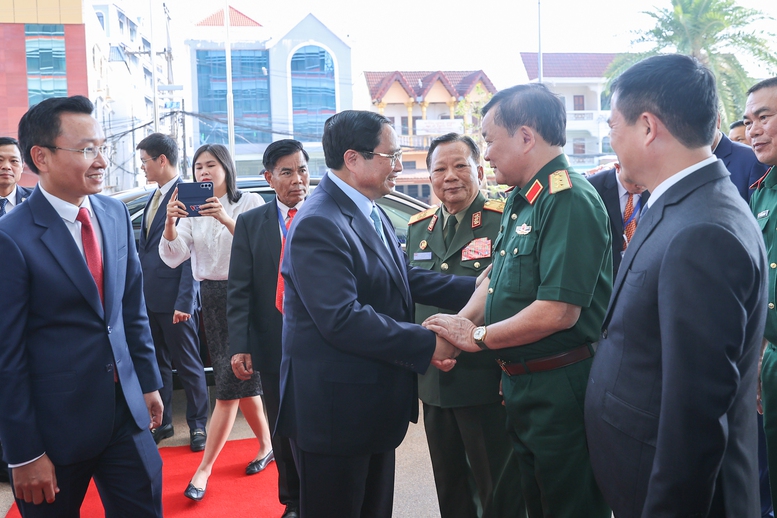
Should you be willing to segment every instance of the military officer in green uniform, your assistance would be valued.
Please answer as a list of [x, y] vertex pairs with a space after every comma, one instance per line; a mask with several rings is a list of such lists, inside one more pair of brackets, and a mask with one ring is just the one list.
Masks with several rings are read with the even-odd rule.
[[583, 416], [584, 399], [589, 370], [612, 288], [611, 239], [607, 212], [596, 191], [581, 175], [571, 171], [563, 152], [566, 116], [563, 102], [542, 84], [519, 85], [497, 93], [483, 109], [482, 133], [487, 145], [485, 156], [495, 170], [497, 183], [513, 186], [505, 207], [500, 232], [494, 244], [493, 270], [458, 316], [439, 314], [429, 318], [425, 325], [464, 351], [493, 350], [503, 371], [502, 382], [509, 429], [519, 461], [522, 489], [529, 517], [609, 518], [611, 514], [594, 479], [587, 450]]
[[777, 309], [775, 305], [777, 301], [777, 174], [775, 166], [777, 162], [777, 76], [760, 82], [749, 89], [744, 118], [746, 133], [752, 144], [758, 162], [772, 166], [763, 177], [755, 185], [755, 190], [750, 200], [751, 208], [763, 233], [769, 264], [769, 279], [767, 320], [764, 335], [759, 390], [759, 409], [763, 414], [764, 431], [766, 438], [768, 466], [770, 477], [772, 503], [777, 502]]
[[[455, 368], [450, 373], [432, 369], [419, 376], [419, 396], [423, 403], [425, 428], [435, 478], [441, 518], [490, 518], [523, 516], [521, 493], [516, 490], [520, 481], [518, 467], [505, 426], [506, 415], [499, 392], [500, 369], [492, 352], [460, 354]], [[433, 190], [443, 204], [411, 217], [409, 222], [407, 250], [413, 266], [455, 275], [477, 276], [491, 264], [492, 246], [499, 229], [504, 202], [485, 199], [478, 189], [483, 177], [483, 168], [479, 164], [480, 150], [470, 137], [452, 133], [433, 139], [428, 152], [427, 163]], [[441, 312], [440, 308], [416, 304], [416, 322], [420, 323], [433, 314]]]

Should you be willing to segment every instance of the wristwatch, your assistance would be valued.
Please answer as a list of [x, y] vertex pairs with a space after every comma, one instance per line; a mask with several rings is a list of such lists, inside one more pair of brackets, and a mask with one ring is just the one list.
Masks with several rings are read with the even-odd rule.
[[479, 346], [481, 350], [488, 350], [485, 340], [487, 335], [487, 326], [479, 326], [474, 329], [473, 334], [473, 339], [475, 343]]

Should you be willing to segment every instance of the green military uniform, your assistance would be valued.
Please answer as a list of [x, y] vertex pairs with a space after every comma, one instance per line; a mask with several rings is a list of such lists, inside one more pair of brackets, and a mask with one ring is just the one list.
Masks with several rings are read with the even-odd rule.
[[[494, 353], [461, 353], [454, 369], [446, 373], [434, 368], [419, 376], [419, 396], [424, 404], [424, 421], [434, 472], [442, 518], [478, 518], [477, 507], [483, 508], [482, 517], [519, 517], [523, 511], [522, 499], [517, 489], [520, 481], [517, 461], [514, 457], [510, 441], [505, 429], [506, 416], [499, 391], [500, 370]], [[457, 215], [449, 215], [447, 225], [456, 217], [458, 223], [449, 246], [445, 244], [446, 224], [443, 209], [432, 208], [411, 218], [408, 229], [407, 252], [413, 266], [444, 273], [477, 277], [491, 262], [493, 240], [499, 231], [504, 202], [487, 200], [479, 193], [470, 206]], [[416, 304], [416, 322], [421, 323], [430, 315], [446, 311], [439, 308]]]
[[[530, 361], [584, 348], [598, 339], [612, 288], [612, 262], [611, 239], [607, 212], [596, 191], [581, 175], [570, 170], [563, 153], [549, 162], [521, 189], [514, 189], [507, 200], [500, 233], [495, 242], [493, 267], [485, 308], [485, 325], [511, 318], [536, 300], [558, 301], [582, 307], [579, 319], [572, 328], [554, 333], [536, 342], [496, 351], [500, 360], [523, 365]], [[583, 417], [585, 391], [592, 358], [551, 370], [502, 377], [508, 422], [521, 468], [521, 481], [529, 516], [607, 518], [611, 515], [594, 479], [588, 455]]]
[[763, 417], [763, 427], [766, 438], [768, 466], [771, 479], [771, 491], [772, 503], [777, 502], [777, 442], [777, 347], [773, 344], [777, 344], [777, 173], [772, 166], [763, 178], [756, 183], [756, 188], [750, 200], [751, 208], [762, 231], [769, 264], [768, 307], [764, 337], [768, 342], [763, 357], [761, 374]]

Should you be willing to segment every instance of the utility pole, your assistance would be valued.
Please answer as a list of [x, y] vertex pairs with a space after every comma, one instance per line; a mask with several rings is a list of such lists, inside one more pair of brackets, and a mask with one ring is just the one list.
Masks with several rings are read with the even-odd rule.
[[227, 110], [228, 137], [230, 153], [234, 161], [235, 158], [235, 144], [234, 121], [234, 107], [232, 77], [231, 50], [230, 29], [230, 16], [228, 0], [225, 0], [224, 7], [224, 20], [226, 31], [225, 58], [226, 58]]
[[543, 82], [543, 63], [542, 54], [541, 21], [541, 0], [538, 0], [538, 82], [541, 83]]
[[150, 45], [150, 56], [152, 71], [153, 104], [154, 122], [154, 131], [155, 133], [159, 132], [159, 103], [157, 87], [156, 65], [155, 58], [156, 56], [154, 42], [153, 19], [153, 0], [149, 0], [149, 27], [150, 33], [149, 37]]

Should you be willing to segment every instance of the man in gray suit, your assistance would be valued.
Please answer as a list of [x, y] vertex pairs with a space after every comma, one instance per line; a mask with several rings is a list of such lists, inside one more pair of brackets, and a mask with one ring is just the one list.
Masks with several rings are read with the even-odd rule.
[[611, 142], [630, 180], [646, 186], [652, 195], [619, 269], [590, 376], [585, 401], [585, 420], [593, 472], [607, 501], [618, 518], [649, 516], [760, 516], [758, 482], [755, 386], [759, 352], [766, 314], [766, 256], [759, 229], [721, 161], [711, 154], [716, 129], [717, 99], [714, 75], [694, 58], [677, 54], [657, 56], [639, 62], [615, 80], [612, 87]]

